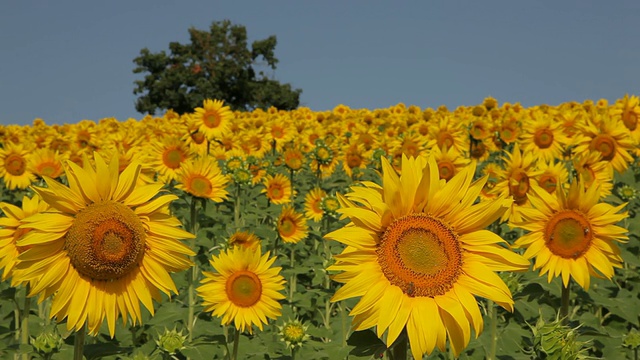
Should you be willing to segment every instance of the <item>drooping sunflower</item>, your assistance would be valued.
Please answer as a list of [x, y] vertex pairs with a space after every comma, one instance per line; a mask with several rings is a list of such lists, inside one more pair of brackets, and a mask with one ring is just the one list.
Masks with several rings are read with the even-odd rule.
[[284, 204], [290, 202], [292, 199], [292, 188], [290, 179], [286, 176], [282, 174], [276, 174], [275, 176], [267, 175], [263, 180], [265, 188], [261, 190], [262, 193], [266, 193], [267, 198], [271, 201], [272, 204]]
[[225, 199], [227, 199], [228, 193], [225, 189], [229, 180], [227, 176], [223, 175], [216, 160], [210, 157], [202, 157], [195, 160], [185, 162], [181, 169], [177, 175], [178, 185], [175, 187], [183, 190], [192, 195], [197, 197], [210, 199], [216, 202], [221, 202]]
[[31, 185], [36, 179], [32, 172], [28, 169], [29, 150], [23, 147], [25, 146], [11, 143], [5, 143], [3, 148], [0, 151], [0, 174], [3, 178], [7, 188], [11, 190], [20, 189], [25, 189]]
[[626, 204], [615, 207], [607, 203], [599, 202], [599, 190], [597, 185], [586, 188], [580, 180], [574, 180], [567, 191], [560, 187], [556, 191], [556, 196], [551, 195], [539, 187], [534, 187], [531, 198], [532, 208], [522, 209], [522, 221], [513, 222], [514, 225], [530, 232], [516, 240], [515, 246], [526, 249], [523, 256], [528, 259], [535, 258], [534, 269], [540, 269], [540, 275], [548, 274], [549, 283], [554, 277], [561, 276], [564, 286], [568, 286], [569, 279], [572, 278], [586, 290], [590, 283], [590, 276], [605, 277], [609, 279], [613, 276], [615, 267], [621, 267], [622, 259], [616, 243], [627, 240], [626, 229], [614, 225], [629, 215], [625, 212], [620, 212]]
[[315, 187], [309, 191], [305, 197], [305, 215], [308, 219], [319, 222], [323, 219], [324, 211], [321, 206], [322, 200], [326, 195], [325, 191], [318, 187]]
[[63, 165], [66, 156], [47, 148], [41, 148], [39, 149], [35, 149], [31, 154], [28, 165], [28, 169], [34, 174], [41, 177], [46, 176], [55, 179], [61, 176], [64, 172]]
[[197, 107], [192, 115], [192, 117], [199, 126], [199, 131], [202, 132], [209, 141], [213, 141], [214, 140], [229, 129], [230, 122], [234, 115], [229, 106], [224, 106], [224, 102], [220, 100], [215, 100], [205, 99], [203, 103], [203, 107]]
[[[31, 198], [24, 196], [22, 202], [22, 208], [8, 203], [0, 202], [0, 208], [6, 216], [0, 219], [0, 269], [3, 269], [2, 281], [7, 280], [12, 274], [14, 268], [18, 261], [18, 256], [29, 248], [27, 247], [18, 247], [16, 244], [18, 239], [28, 232], [29, 228], [20, 228], [23, 224], [22, 220], [34, 214], [46, 211], [49, 207], [47, 203], [43, 202], [37, 194]], [[11, 285], [15, 287], [18, 283], [12, 279]]]
[[288, 205], [284, 205], [282, 211], [277, 220], [276, 227], [280, 236], [285, 243], [297, 243], [308, 236], [308, 226], [305, 218], [303, 214], [296, 212], [294, 208]]
[[65, 171], [69, 187], [45, 177], [48, 188], [34, 187], [34, 191], [51, 207], [50, 211], [39, 213], [24, 219], [21, 228], [31, 228], [17, 243], [18, 247], [31, 247], [19, 256], [19, 262], [13, 273], [18, 282], [32, 281], [30, 296], [40, 295], [46, 297], [54, 294], [50, 316], [60, 320], [67, 319], [67, 330], [79, 330], [87, 323], [90, 334], [96, 335], [106, 317], [110, 336], [114, 336], [116, 319], [121, 315], [125, 325], [129, 316], [134, 325], [142, 320], [140, 302], [153, 314], [154, 310], [152, 299], [161, 300], [160, 291], [168, 295], [178, 292], [169, 273], [188, 269], [192, 264], [188, 257], [194, 255], [193, 251], [177, 239], [193, 238], [193, 235], [181, 229], [179, 220], [170, 215], [168, 204], [178, 198], [174, 195], [157, 195], [164, 184], [157, 183], [141, 186], [136, 185], [141, 166], [138, 162], [131, 163], [122, 173], [118, 173], [118, 160], [116, 156], [107, 164], [99, 154], [95, 153], [95, 167], [88, 165], [82, 168], [69, 160]]
[[203, 300], [202, 304], [207, 311], [218, 317], [222, 317], [222, 323], [226, 325], [233, 323], [236, 329], [252, 333], [254, 324], [262, 331], [263, 324], [267, 324], [267, 318], [276, 320], [281, 314], [281, 306], [278, 301], [286, 297], [279, 292], [284, 289], [284, 278], [279, 274], [281, 267], [272, 267], [276, 257], [269, 258], [269, 252], [261, 256], [260, 249], [246, 249], [242, 247], [234, 247], [222, 252], [217, 256], [213, 256], [210, 263], [216, 272], [203, 272], [204, 276], [197, 290], [198, 294]]
[[405, 327], [414, 358], [421, 359], [424, 353], [430, 353], [436, 346], [444, 352], [447, 338], [455, 355], [459, 354], [469, 342], [472, 328], [477, 336], [483, 329], [483, 321], [475, 296], [485, 296], [511, 312], [514, 303], [508, 288], [494, 271], [520, 271], [528, 269], [530, 263], [519, 255], [502, 246], [506, 241], [484, 228], [499, 218], [509, 205], [510, 200], [500, 199], [475, 203], [487, 178], [472, 182], [475, 164], [463, 169], [448, 182], [440, 179], [437, 165], [433, 157], [416, 159], [403, 157], [401, 175], [397, 174], [387, 160], [383, 158], [383, 187], [370, 182], [351, 188], [351, 193], [339, 197], [343, 207], [338, 212], [352, 221], [344, 227], [328, 234], [324, 237], [344, 243], [347, 247], [328, 270], [343, 271], [333, 279], [345, 283], [335, 294], [331, 301], [362, 297], [352, 310], [354, 330], [362, 330], [376, 326], [379, 338], [387, 331], [386, 344], [391, 345]]
[[600, 152], [596, 151], [592, 151], [577, 156], [572, 159], [573, 167], [576, 173], [585, 187], [599, 186], [600, 192], [599, 197], [603, 198], [611, 194], [613, 187], [614, 169], [610, 162], [603, 160]]
[[244, 231], [237, 231], [231, 235], [228, 241], [228, 245], [232, 247], [237, 246], [252, 249], [256, 249], [260, 247], [261, 241], [259, 237], [254, 234], [250, 232]]

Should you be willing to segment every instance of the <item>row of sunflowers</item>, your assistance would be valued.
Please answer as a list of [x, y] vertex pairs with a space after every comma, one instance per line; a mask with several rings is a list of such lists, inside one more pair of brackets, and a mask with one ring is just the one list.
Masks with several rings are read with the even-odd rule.
[[[637, 201], [640, 147], [640, 98], [628, 95], [610, 104], [604, 100], [525, 107], [488, 98], [476, 106], [428, 109], [400, 104], [383, 110], [351, 109], [341, 104], [331, 111], [261, 109], [234, 113], [219, 100], [207, 100], [192, 113], [119, 121], [113, 118], [52, 126], [37, 118], [31, 126], [8, 125], [0, 128], [0, 176], [3, 180], [0, 224], [1, 316], [12, 321], [2, 336], [0, 351], [22, 357], [131, 358], [334, 358], [383, 356], [392, 359], [436, 357], [487, 358], [516, 353], [525, 356], [623, 356], [640, 348], [639, 313], [631, 304], [639, 299]], [[608, 340], [592, 341], [593, 333]]]

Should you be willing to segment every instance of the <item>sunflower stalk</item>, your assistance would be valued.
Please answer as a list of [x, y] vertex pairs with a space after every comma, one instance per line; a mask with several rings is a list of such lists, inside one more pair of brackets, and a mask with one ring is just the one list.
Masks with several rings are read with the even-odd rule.
[[390, 348], [391, 360], [406, 360], [408, 352], [408, 337], [406, 333], [406, 328], [402, 332], [394, 342]]
[[240, 332], [237, 328], [234, 333], [234, 337], [233, 352], [231, 358], [231, 360], [237, 360], [238, 348], [239, 348]]
[[[187, 321], [188, 337], [190, 343], [193, 339], [193, 329], [195, 321], [195, 305], [196, 301], [195, 290], [195, 284], [197, 280], [199, 268], [195, 257], [193, 260], [193, 265], [191, 269], [191, 276], [189, 277], [188, 296], [188, 317]], [[192, 195], [190, 207], [190, 218], [191, 232], [195, 235], [198, 229], [197, 221], [197, 198]], [[195, 238], [190, 240], [190, 247], [197, 255]]]
[[498, 313], [497, 308], [495, 304], [492, 300], [487, 300], [487, 308], [490, 314], [490, 322], [489, 326], [490, 330], [490, 341], [489, 352], [486, 356], [487, 360], [492, 360], [496, 359], [497, 342], [498, 338], [497, 329], [497, 324], [498, 320], [497, 313]]
[[570, 292], [570, 283], [565, 286], [563, 282], [562, 286], [561, 299], [560, 317], [562, 322], [562, 325], [567, 325], [568, 323], [569, 308]]
[[292, 310], [295, 314], [295, 308], [293, 304], [293, 298], [296, 287], [296, 283], [297, 279], [294, 269], [295, 269], [295, 247], [293, 246], [291, 247], [290, 260], [290, 265], [292, 272], [289, 283], [290, 286], [289, 291], [289, 302], [291, 305]]
[[[21, 345], [28, 346], [29, 344], [29, 318], [31, 303], [31, 299], [28, 295], [30, 290], [29, 284], [27, 284], [25, 290], [25, 294], [24, 303], [22, 311], [22, 316], [20, 328], [21, 341]], [[27, 360], [31, 357], [26, 353], [22, 353], [22, 359]]]
[[83, 354], [86, 332], [86, 324], [84, 324], [81, 329], [77, 330], [75, 334], [74, 341], [74, 351], [73, 360], [83, 360]]

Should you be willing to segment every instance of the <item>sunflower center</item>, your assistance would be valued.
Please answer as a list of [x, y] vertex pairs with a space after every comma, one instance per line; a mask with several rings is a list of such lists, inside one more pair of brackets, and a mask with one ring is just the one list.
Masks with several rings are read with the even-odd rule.
[[624, 124], [630, 131], [634, 131], [637, 127], [638, 123], [638, 115], [633, 111], [627, 111], [623, 113], [622, 118]]
[[237, 306], [244, 307], [250, 307], [259, 301], [262, 293], [262, 285], [260, 280], [256, 274], [250, 271], [243, 270], [233, 273], [227, 280], [225, 289], [229, 300]]
[[432, 297], [444, 294], [451, 289], [461, 272], [462, 254], [457, 236], [446, 224], [439, 219], [422, 213], [405, 216], [397, 219], [388, 226], [376, 251], [382, 271], [390, 283], [401, 288], [404, 293], [412, 297], [417, 296]]
[[21, 155], [15, 154], [10, 154], [5, 161], [5, 165], [6, 171], [10, 174], [14, 176], [21, 176], [25, 171], [26, 167], [26, 163], [25, 159]]
[[58, 164], [51, 162], [44, 162], [39, 164], [38, 164], [36, 168], [37, 168], [39, 174], [42, 175], [54, 178], [57, 177], [60, 168]]
[[360, 166], [362, 163], [362, 159], [360, 155], [356, 154], [348, 154], [347, 157], [347, 164], [349, 168], [353, 168], [360, 167]]
[[557, 178], [554, 176], [550, 174], [542, 174], [538, 180], [539, 185], [549, 193], [551, 194], [552, 193], [556, 190], [557, 186]]
[[204, 115], [203, 119], [203, 123], [209, 128], [216, 128], [220, 125], [221, 119], [221, 117], [216, 110], [212, 112], [206, 112]]
[[525, 203], [527, 199], [527, 193], [530, 187], [530, 183], [529, 178], [525, 171], [521, 169], [516, 169], [513, 173], [510, 180], [510, 186], [509, 184], [510, 193], [513, 197], [516, 204], [521, 205]]
[[593, 237], [591, 225], [582, 213], [574, 210], [566, 210], [554, 214], [548, 222], [545, 229], [545, 242], [550, 251], [556, 255], [565, 258], [571, 258], [575, 259], [583, 255], [590, 247]]
[[176, 148], [170, 148], [165, 150], [163, 154], [163, 162], [168, 168], [175, 169], [179, 168], [181, 164], [185, 158], [184, 153], [180, 149]]
[[540, 129], [535, 132], [534, 137], [534, 142], [539, 148], [544, 149], [548, 148], [552, 145], [554, 138], [553, 132], [549, 129], [547, 128], [543, 128], [545, 129]]
[[447, 132], [442, 132], [438, 134], [437, 138], [437, 142], [438, 146], [442, 149], [446, 146], [447, 148], [451, 148], [454, 144], [454, 139], [452, 135]]
[[272, 184], [269, 189], [270, 197], [273, 199], [280, 199], [284, 196], [282, 187], [278, 184]]
[[591, 141], [590, 148], [593, 150], [598, 150], [602, 155], [602, 159], [606, 161], [610, 161], [615, 157], [616, 151], [616, 143], [614, 139], [610, 135], [604, 134], [599, 134]]
[[449, 161], [440, 161], [436, 164], [438, 165], [440, 179], [444, 179], [448, 181], [454, 176], [455, 172], [455, 166]]
[[205, 139], [205, 135], [203, 133], [199, 132], [194, 132], [196, 133], [191, 134], [191, 137], [194, 142], [199, 145], [203, 143]]
[[144, 254], [145, 240], [146, 234], [142, 222], [132, 210], [123, 204], [111, 201], [91, 204], [77, 214], [65, 238], [64, 248], [67, 252], [72, 265], [83, 275], [95, 280], [115, 280], [127, 274], [138, 266]]
[[211, 193], [212, 189], [212, 185], [210, 181], [206, 177], [199, 175], [192, 176], [189, 184], [189, 188], [191, 191], [191, 193], [198, 197], [203, 197], [207, 196]]
[[296, 227], [295, 223], [289, 218], [283, 218], [279, 223], [278, 229], [282, 237], [287, 237], [291, 236], [295, 233]]

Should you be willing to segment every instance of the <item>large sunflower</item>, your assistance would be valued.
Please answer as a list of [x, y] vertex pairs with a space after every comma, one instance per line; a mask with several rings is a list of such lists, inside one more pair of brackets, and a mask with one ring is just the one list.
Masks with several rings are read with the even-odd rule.
[[114, 336], [116, 319], [121, 315], [125, 324], [129, 315], [133, 324], [141, 321], [140, 301], [153, 315], [154, 310], [152, 299], [161, 300], [159, 289], [168, 295], [178, 291], [169, 274], [189, 268], [192, 264], [188, 257], [195, 254], [177, 239], [192, 238], [192, 234], [180, 229], [180, 222], [169, 214], [168, 204], [177, 198], [174, 194], [157, 196], [163, 184], [157, 183], [136, 187], [141, 165], [134, 161], [119, 175], [117, 155], [107, 165], [101, 156], [95, 153], [95, 168], [89, 165], [82, 168], [70, 161], [66, 170], [68, 187], [45, 176], [48, 188], [34, 187], [35, 192], [51, 207], [50, 211], [33, 215], [23, 220], [24, 227], [33, 229], [16, 242], [19, 247], [31, 247], [21, 254], [13, 276], [19, 281], [33, 281], [30, 296], [40, 295], [47, 297], [53, 294], [51, 316], [61, 320], [67, 318], [67, 329], [79, 330], [87, 323], [90, 334], [96, 334], [106, 317], [110, 336]]
[[201, 281], [202, 285], [197, 288], [197, 292], [203, 299], [203, 305], [206, 311], [212, 312], [215, 316], [222, 317], [222, 323], [227, 325], [233, 322], [237, 330], [252, 332], [252, 325], [256, 325], [262, 331], [263, 324], [267, 324], [267, 318], [275, 319], [281, 315], [281, 306], [277, 301], [286, 297], [279, 292], [284, 289], [284, 278], [279, 274], [281, 267], [271, 267], [276, 259], [276, 257], [269, 258], [269, 252], [261, 256], [259, 249], [251, 249], [240, 247], [234, 247], [222, 252], [217, 256], [213, 256], [210, 263], [216, 272], [203, 272], [204, 277]]
[[625, 240], [627, 230], [615, 224], [628, 216], [626, 212], [619, 213], [626, 204], [615, 207], [609, 204], [598, 202], [600, 193], [598, 183], [585, 189], [584, 183], [577, 180], [570, 185], [568, 193], [561, 187], [556, 188], [556, 197], [550, 194], [540, 187], [534, 186], [530, 200], [533, 207], [521, 209], [522, 221], [512, 223], [518, 227], [531, 231], [514, 242], [517, 247], [526, 248], [524, 255], [527, 259], [535, 257], [534, 269], [540, 268], [540, 275], [547, 273], [549, 282], [555, 277], [560, 275], [566, 288], [571, 277], [585, 289], [589, 287], [591, 275], [600, 277], [599, 273], [609, 279], [614, 275], [614, 267], [621, 267], [622, 259], [616, 243]]
[[474, 295], [490, 299], [508, 310], [514, 309], [510, 291], [494, 271], [527, 270], [530, 264], [524, 258], [504, 247], [505, 241], [494, 233], [483, 229], [500, 217], [511, 201], [502, 199], [475, 203], [487, 178], [472, 182], [475, 165], [468, 166], [447, 182], [441, 180], [435, 159], [431, 156], [428, 160], [402, 157], [402, 175], [398, 176], [387, 160], [382, 158], [383, 188], [369, 181], [351, 188], [352, 192], [341, 198], [342, 208], [337, 210], [352, 221], [346, 226], [324, 236], [348, 245], [342, 254], [336, 256], [337, 262], [328, 269], [344, 271], [333, 279], [345, 283], [335, 294], [331, 301], [362, 297], [352, 310], [354, 330], [361, 330], [376, 326], [379, 338], [388, 330], [386, 344], [391, 346], [405, 326], [414, 358], [421, 359], [424, 353], [430, 353], [436, 346], [444, 352], [448, 336], [454, 354], [459, 354], [468, 344], [472, 326], [477, 336], [483, 329], [483, 320]]

